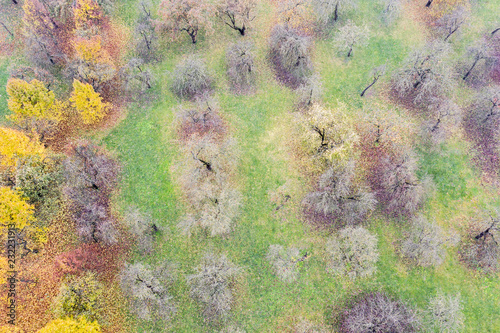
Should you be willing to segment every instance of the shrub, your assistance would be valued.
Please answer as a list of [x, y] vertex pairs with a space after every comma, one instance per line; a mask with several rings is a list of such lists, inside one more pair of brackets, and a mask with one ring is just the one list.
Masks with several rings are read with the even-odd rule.
[[279, 78], [286, 84], [295, 87], [304, 82], [307, 77], [311, 74], [312, 66], [310, 56], [310, 50], [311, 46], [308, 38], [300, 35], [297, 30], [284, 25], [278, 25], [273, 28], [269, 40], [270, 54]]
[[271, 263], [273, 270], [278, 277], [283, 281], [287, 283], [293, 282], [297, 280], [299, 274], [298, 269], [298, 264], [300, 257], [300, 253], [298, 249], [293, 247], [286, 249], [280, 245], [274, 244], [270, 246], [266, 258]]
[[172, 317], [176, 310], [172, 297], [165, 286], [173, 283], [175, 267], [166, 261], [153, 269], [148, 265], [140, 263], [129, 265], [121, 272], [121, 283], [122, 289], [131, 300], [131, 310], [141, 319], [149, 321], [159, 319], [168, 320]]
[[194, 57], [190, 57], [175, 67], [171, 88], [172, 92], [181, 98], [192, 99], [197, 96], [199, 96], [210, 91], [213, 85], [213, 80], [205, 65], [201, 59]]
[[232, 85], [231, 88], [236, 92], [243, 93], [251, 91], [255, 84], [255, 70], [254, 59], [255, 57], [253, 53], [254, 45], [250, 42], [239, 42], [229, 46], [226, 52], [227, 73]]
[[443, 263], [446, 253], [446, 249], [444, 246], [447, 240], [441, 228], [433, 222], [428, 222], [424, 216], [420, 215], [413, 218], [412, 223], [406, 237], [403, 242], [401, 250], [404, 256], [421, 266], [438, 266]]
[[397, 333], [403, 333], [416, 332], [418, 329], [418, 323], [414, 312], [400, 301], [391, 299], [385, 295], [380, 293], [373, 293], [364, 296], [353, 305], [352, 308], [346, 310], [343, 314], [340, 331], [346, 333], [384, 333], [388, 332]]
[[187, 282], [190, 287], [192, 296], [201, 302], [204, 306], [203, 313], [207, 321], [213, 321], [224, 318], [229, 314], [233, 301], [233, 294], [235, 279], [240, 273], [240, 269], [233, 264], [225, 255], [217, 255], [212, 253], [208, 253], [203, 256], [200, 265], [195, 268], [195, 274], [187, 276]]
[[373, 194], [360, 187], [353, 183], [354, 173], [354, 162], [350, 162], [345, 167], [339, 166], [329, 168], [320, 178], [317, 191], [312, 192], [306, 195], [303, 202], [306, 208], [310, 210], [314, 214], [325, 217], [326, 223], [331, 223], [331, 221], [338, 224], [354, 224], [360, 222], [367, 214], [375, 208], [376, 202]]
[[341, 230], [338, 237], [333, 237], [329, 239], [326, 245], [326, 251], [328, 255], [327, 268], [331, 273], [348, 276], [352, 279], [367, 277], [372, 275], [376, 270], [376, 264], [379, 256], [377, 246], [377, 237], [373, 235], [367, 230], [361, 227], [354, 228], [348, 227]]

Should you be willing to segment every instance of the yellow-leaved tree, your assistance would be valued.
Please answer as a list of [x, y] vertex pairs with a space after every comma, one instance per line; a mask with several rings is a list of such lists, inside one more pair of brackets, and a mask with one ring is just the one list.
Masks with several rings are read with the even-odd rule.
[[326, 166], [333, 164], [343, 164], [353, 157], [354, 153], [354, 146], [359, 139], [354, 129], [353, 121], [347, 115], [346, 106], [340, 105], [334, 109], [328, 109], [316, 104], [315, 104], [304, 114], [299, 115], [297, 121], [303, 148], [308, 155], [312, 157], [313, 169], [322, 169]]
[[0, 225], [4, 228], [8, 227], [9, 224], [14, 224], [16, 229], [22, 229], [30, 225], [34, 220], [34, 207], [28, 203], [26, 201], [19, 192], [3, 185], [0, 189]]
[[77, 0], [75, 4], [74, 13], [75, 27], [80, 30], [86, 30], [99, 27], [99, 22], [102, 18], [102, 14], [101, 9], [97, 1], [93, 0]]
[[11, 78], [8, 82], [6, 88], [8, 96], [8, 107], [14, 113], [7, 117], [22, 129], [29, 132], [34, 130], [43, 138], [63, 119], [64, 103], [56, 99], [55, 94], [46, 87], [44, 83], [35, 79], [30, 82], [15, 78]]
[[44, 146], [40, 143], [36, 137], [31, 139], [21, 132], [13, 129], [0, 127], [0, 169], [10, 169], [16, 166], [18, 159], [33, 156], [38, 156], [41, 158], [45, 157], [46, 153]]
[[101, 331], [99, 324], [95, 321], [87, 321], [83, 316], [78, 318], [78, 320], [70, 318], [52, 320], [44, 327], [36, 333], [100, 333]]
[[104, 118], [109, 107], [109, 104], [102, 101], [102, 98], [99, 93], [95, 92], [93, 87], [89, 84], [83, 83], [77, 80], [74, 80], [73, 85], [73, 91], [70, 98], [72, 105], [80, 115], [83, 122], [88, 125], [96, 123]]

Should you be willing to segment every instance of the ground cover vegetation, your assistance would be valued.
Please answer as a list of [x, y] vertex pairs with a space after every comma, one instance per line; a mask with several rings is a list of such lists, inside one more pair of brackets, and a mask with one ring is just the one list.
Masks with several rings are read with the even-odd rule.
[[0, 0], [0, 84], [6, 88], [0, 95], [0, 244], [14, 239], [16, 276], [12, 276], [12, 256], [5, 245], [0, 253], [1, 300], [9, 301], [13, 283], [16, 289], [16, 321], [11, 324], [5, 311], [0, 314], [0, 332], [499, 332], [500, 206], [500, 29], [498, 1], [441, 0], [125, 0]]

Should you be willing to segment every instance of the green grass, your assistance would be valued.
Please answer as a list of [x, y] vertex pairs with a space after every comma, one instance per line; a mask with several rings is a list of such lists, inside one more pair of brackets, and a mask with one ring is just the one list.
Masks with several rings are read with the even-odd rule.
[[[190, 297], [184, 276], [191, 273], [204, 252], [210, 250], [223, 253], [244, 270], [238, 285], [232, 320], [248, 332], [277, 332], [289, 330], [295, 318], [300, 317], [321, 321], [329, 317], [329, 309], [356, 290], [383, 290], [408, 302], [411, 306], [425, 308], [430, 297], [440, 290], [447, 293], [462, 293], [467, 332], [500, 332], [500, 316], [498, 303], [500, 283], [498, 276], [488, 277], [468, 271], [457, 260], [456, 249], [450, 249], [446, 263], [437, 269], [412, 267], [403, 262], [396, 252], [394, 244], [401, 236], [406, 226], [374, 214], [367, 223], [379, 237], [380, 259], [377, 272], [372, 278], [355, 282], [327, 274], [322, 256], [327, 234], [309, 229], [301, 220], [298, 207], [307, 183], [293, 161], [289, 144], [292, 135], [291, 116], [294, 100], [293, 92], [277, 83], [266, 61], [266, 36], [272, 20], [271, 4], [261, 1], [256, 26], [248, 38], [253, 39], [257, 48], [259, 75], [257, 92], [250, 96], [234, 96], [229, 91], [224, 68], [224, 52], [229, 40], [239, 40], [237, 35], [220, 25], [215, 36], [204, 38], [195, 46], [190, 45], [186, 37], [181, 43], [168, 46], [163, 63], [154, 68], [159, 83], [142, 102], [129, 104], [126, 118], [108, 133], [92, 134], [109, 149], [115, 152], [123, 166], [123, 175], [118, 201], [121, 209], [133, 204], [151, 215], [167, 230], [165, 238], [158, 239], [156, 252], [149, 258], [134, 258], [154, 263], [166, 259], [179, 264], [179, 276], [172, 290], [179, 311], [170, 324], [136, 322], [138, 332], [216, 332], [220, 328], [208, 326], [200, 316], [200, 306]], [[168, 89], [171, 71], [184, 56], [194, 52], [203, 57], [216, 77], [217, 89], [215, 94], [241, 152], [241, 159], [237, 174], [237, 184], [244, 197], [244, 205], [233, 232], [226, 238], [210, 238], [202, 233], [196, 233], [190, 238], [180, 235], [176, 225], [185, 212], [181, 199], [181, 193], [172, 173], [172, 167], [180, 157], [173, 130], [174, 108], [180, 103]], [[333, 51], [331, 38], [315, 41], [314, 67], [322, 76], [325, 103], [334, 106], [339, 102], [346, 103], [354, 118], [366, 102], [358, 94], [370, 81], [370, 69], [387, 62], [390, 70], [397, 68], [413, 45], [420, 45], [423, 41], [417, 23], [401, 20], [390, 26], [381, 25], [377, 18], [378, 5], [370, 0], [363, 0], [353, 18], [357, 23], [368, 22], [372, 37], [367, 46], [355, 49], [353, 58], [348, 61]], [[461, 214], [473, 214], [474, 208], [497, 204], [482, 188], [465, 146], [451, 143], [439, 152], [420, 150], [422, 172], [434, 178], [436, 191], [425, 207], [424, 214], [436, 218], [444, 228], [457, 228], [464, 223]], [[270, 244], [293, 245], [311, 253], [311, 258], [300, 267], [300, 277], [297, 282], [287, 285], [274, 276], [265, 256]], [[275, 215], [267, 194], [288, 180], [293, 181], [291, 206], [285, 215]], [[136, 1], [120, 1], [116, 14], [124, 23], [133, 28]], [[492, 19], [498, 4], [480, 2], [476, 6], [474, 17], [481, 18], [483, 14]], [[7, 60], [0, 63], [0, 84], [5, 85], [7, 78]], [[7, 113], [5, 93], [1, 92], [0, 115]], [[475, 24], [463, 40], [469, 40], [481, 29]], [[375, 93], [389, 80], [387, 76], [372, 88]], [[455, 46], [462, 50], [464, 43]]]

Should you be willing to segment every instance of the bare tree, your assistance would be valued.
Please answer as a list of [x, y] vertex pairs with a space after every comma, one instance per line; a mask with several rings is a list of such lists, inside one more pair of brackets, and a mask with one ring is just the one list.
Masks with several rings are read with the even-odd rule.
[[138, 250], [142, 254], [149, 254], [153, 251], [154, 247], [154, 236], [160, 232], [161, 230], [160, 226], [154, 221], [150, 215], [141, 213], [137, 207], [129, 207], [125, 215], [124, 222], [128, 226], [130, 231], [135, 238]]
[[230, 45], [226, 51], [227, 73], [232, 84], [232, 88], [235, 92], [239, 92], [243, 93], [248, 92], [254, 87], [255, 83], [256, 70], [255, 69], [255, 57], [253, 52], [254, 46], [251, 42], [240, 42]]
[[223, 120], [219, 114], [219, 109], [216, 101], [212, 99], [207, 99], [203, 98], [198, 100], [193, 107], [187, 107], [181, 106], [176, 113], [180, 139], [184, 141], [189, 141], [194, 136], [201, 137], [208, 135], [222, 139], [226, 134], [226, 127]]
[[405, 61], [401, 69], [394, 74], [393, 79], [393, 83], [396, 90], [401, 98], [408, 97], [412, 99], [414, 104], [425, 103], [431, 98], [445, 95], [447, 91], [452, 91], [455, 83], [452, 73], [447, 61], [447, 58], [450, 52], [450, 47], [447, 43], [435, 41], [428, 44], [423, 47], [413, 51]]
[[452, 295], [446, 295], [440, 292], [436, 296], [430, 299], [426, 313], [428, 329], [434, 332], [445, 333], [458, 333], [463, 331], [464, 325], [464, 316], [462, 311], [463, 307], [460, 294]]
[[312, 66], [310, 55], [310, 48], [311, 44], [309, 38], [300, 35], [297, 30], [283, 25], [278, 25], [273, 28], [269, 41], [271, 58], [279, 75], [284, 82], [289, 84], [294, 87], [303, 82], [305, 78], [311, 74]]
[[476, 95], [472, 104], [466, 116], [466, 125], [477, 136], [481, 136], [488, 135], [490, 140], [495, 138], [498, 133], [498, 126], [500, 123], [500, 87], [496, 86], [491, 86], [483, 89]]
[[467, 53], [471, 59], [471, 64], [466, 71], [462, 78], [464, 81], [468, 78], [479, 63], [483, 60], [486, 62], [492, 57], [492, 53], [493, 51], [492, 46], [488, 39], [483, 38], [478, 41], [469, 47]]
[[372, 82], [361, 92], [360, 96], [363, 97], [368, 90], [369, 89], [379, 80], [381, 76], [385, 75], [386, 71], [386, 66], [385, 64], [374, 68], [372, 71], [371, 76], [372, 74]]
[[173, 39], [179, 38], [179, 35], [184, 32], [188, 34], [193, 44], [197, 43], [198, 31], [203, 30], [209, 34], [213, 32], [212, 23], [210, 19], [214, 13], [214, 9], [212, 3], [208, 1], [190, 0], [163, 0], [160, 4], [158, 12], [160, 17], [159, 23], [159, 27], [163, 30], [171, 34]]
[[72, 152], [65, 162], [66, 186], [64, 190], [71, 203], [73, 217], [76, 222], [79, 235], [86, 242], [103, 242], [107, 244], [115, 243], [117, 232], [114, 226], [113, 218], [110, 212], [110, 200], [109, 196], [116, 186], [120, 169], [118, 163], [96, 146], [87, 142], [82, 142], [72, 148]]
[[376, 202], [374, 195], [362, 187], [358, 186], [354, 183], [354, 178], [355, 164], [351, 161], [345, 166], [333, 166], [326, 171], [320, 178], [317, 190], [306, 195], [303, 202], [306, 208], [311, 210], [313, 214], [317, 214], [331, 218], [335, 223], [342, 224], [354, 224], [360, 222], [367, 214], [375, 208]]
[[159, 59], [158, 48], [158, 36], [155, 27], [155, 19], [152, 13], [152, 4], [145, 1], [141, 1], [138, 6], [139, 14], [138, 20], [137, 20], [134, 32], [135, 42], [135, 48], [137, 57], [141, 59], [146, 63], [153, 61], [157, 61]]
[[405, 238], [402, 243], [401, 250], [404, 256], [421, 266], [439, 266], [444, 262], [446, 251], [445, 246], [448, 240], [442, 229], [434, 222], [429, 222], [423, 215], [419, 215], [414, 217]]
[[171, 85], [171, 89], [178, 97], [183, 98], [192, 99], [205, 93], [210, 92], [213, 86], [213, 78], [202, 60], [193, 56], [186, 59], [177, 65], [173, 73], [173, 79]]
[[462, 109], [455, 103], [452, 100], [440, 98], [432, 99], [426, 108], [426, 111], [428, 118], [423, 124], [424, 131], [429, 134], [433, 142], [436, 144], [443, 142], [450, 134], [462, 122]]
[[290, 283], [296, 281], [299, 275], [298, 268], [298, 263], [301, 259], [303, 260], [305, 258], [300, 256], [300, 251], [294, 247], [290, 247], [286, 250], [282, 245], [274, 244], [270, 246], [266, 258], [272, 266], [274, 272], [283, 282]]
[[227, 317], [231, 309], [233, 301], [233, 292], [236, 279], [242, 270], [236, 266], [224, 255], [218, 255], [211, 253], [206, 253], [203, 257], [200, 265], [195, 268], [195, 273], [187, 276], [187, 281], [190, 288], [192, 296], [203, 304], [203, 314], [207, 321], [215, 321]]
[[382, 15], [384, 19], [387, 23], [391, 23], [392, 22], [399, 17], [400, 14], [402, 10], [402, 8], [406, 0], [381, 0], [381, 1], [383, 5]]
[[436, 23], [436, 28], [437, 32], [440, 36], [444, 37], [444, 41], [448, 41], [449, 38], [459, 30], [462, 25], [466, 22], [468, 13], [464, 7], [460, 6], [451, 12], [441, 17]]
[[403, 155], [391, 156], [387, 155], [381, 158], [375, 165], [369, 178], [378, 200], [382, 205], [385, 211], [392, 215], [413, 215], [423, 202], [430, 179], [425, 178], [420, 181], [415, 173], [418, 169], [417, 158], [413, 152], [407, 150]]
[[366, 45], [369, 38], [369, 32], [367, 26], [360, 27], [356, 25], [350, 20], [348, 20], [345, 25], [339, 28], [339, 30], [334, 39], [334, 46], [341, 51], [347, 51], [347, 57], [350, 57], [352, 55], [354, 46], [360, 45], [358, 46]]
[[491, 214], [489, 218], [482, 219], [473, 223], [470, 228], [469, 233], [463, 241], [460, 252], [461, 259], [470, 267], [474, 269], [479, 269], [487, 273], [496, 272], [499, 270], [500, 266], [499, 260], [500, 256], [500, 248], [497, 240], [499, 237], [499, 223], [498, 214], [496, 214], [494, 218]]
[[357, 0], [312, 0], [312, 4], [317, 16], [324, 24], [328, 24], [332, 19], [336, 22], [339, 17], [339, 12], [353, 8], [357, 5]]
[[334, 274], [345, 275], [352, 279], [368, 277], [374, 274], [379, 256], [377, 246], [377, 237], [373, 235], [367, 230], [362, 227], [347, 227], [339, 231], [338, 237], [332, 236], [326, 244], [326, 251], [328, 255], [327, 264], [328, 271]]
[[242, 201], [240, 192], [232, 188], [228, 184], [223, 183], [219, 184], [205, 184], [199, 188], [189, 191], [197, 198], [191, 198], [192, 212], [187, 214], [180, 222], [178, 226], [185, 234], [190, 235], [194, 227], [198, 226], [209, 230], [211, 236], [222, 235], [230, 232], [233, 223], [239, 215], [240, 211], [241, 201]]
[[153, 75], [150, 69], [145, 66], [144, 61], [140, 58], [131, 58], [127, 64], [120, 69], [119, 74], [124, 84], [124, 88], [129, 94], [133, 95], [142, 93], [147, 90], [152, 88], [154, 80]]
[[345, 310], [340, 329], [344, 333], [384, 333], [388, 332], [397, 333], [403, 333], [416, 332], [418, 329], [418, 322], [415, 314], [413, 310], [409, 308], [402, 302], [398, 300], [393, 300], [384, 294], [378, 293], [364, 295], [352, 308]]
[[167, 286], [171, 285], [174, 280], [175, 274], [175, 266], [168, 262], [164, 262], [153, 268], [149, 265], [138, 262], [126, 266], [121, 273], [121, 287], [126, 296], [131, 300], [130, 308], [140, 319], [149, 321], [158, 319], [169, 320], [176, 313], [176, 308], [172, 297], [169, 293]]
[[226, 25], [230, 27], [230, 28], [239, 32], [241, 36], [244, 36], [248, 27], [255, 18], [255, 14], [254, 12], [256, 5], [255, 0], [219, 0], [216, 6], [218, 15]]
[[298, 100], [297, 105], [299, 109], [304, 109], [306, 110], [310, 108], [315, 104], [319, 103], [322, 97], [323, 91], [322, 85], [319, 74], [315, 73], [306, 79], [306, 81], [302, 84], [295, 90]]

